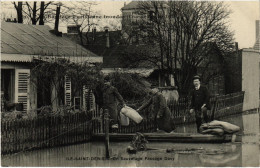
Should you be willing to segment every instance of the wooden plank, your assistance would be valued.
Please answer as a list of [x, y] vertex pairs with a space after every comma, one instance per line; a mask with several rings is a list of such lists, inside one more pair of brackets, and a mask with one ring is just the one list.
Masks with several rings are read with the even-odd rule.
[[[232, 136], [228, 135], [224, 136], [206, 135], [200, 134], [180, 133], [144, 133], [144, 135], [148, 141], [159, 141], [180, 142], [209, 142], [207, 143], [216, 142], [220, 143], [223, 142], [231, 142]], [[116, 133], [110, 133], [109, 136], [110, 140], [113, 141], [122, 141], [126, 140], [127, 141], [131, 141], [133, 136], [136, 134], [132, 133], [120, 134]], [[97, 134], [93, 135], [93, 138], [97, 140], [105, 139], [104, 138], [105, 134], [99, 133], [101, 134]]]

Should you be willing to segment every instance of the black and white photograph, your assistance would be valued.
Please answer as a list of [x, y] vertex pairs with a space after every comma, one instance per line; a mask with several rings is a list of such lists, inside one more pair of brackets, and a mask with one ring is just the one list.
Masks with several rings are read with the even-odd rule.
[[52, 1], [40, 0], [20, 1], [2, 0], [0, 4], [1, 53], [0, 58], [1, 76], [1, 167], [260, 167], [260, 26], [260, 1], [202, 0], [142, 0], [136, 1], [88, 0]]

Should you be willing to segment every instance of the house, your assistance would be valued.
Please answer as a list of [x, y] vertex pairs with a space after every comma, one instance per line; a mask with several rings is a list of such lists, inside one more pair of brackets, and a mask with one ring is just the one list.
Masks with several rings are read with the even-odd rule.
[[256, 20], [256, 39], [255, 43], [253, 47], [254, 50], [259, 51], [260, 51], [260, 20]]
[[[84, 42], [88, 41], [88, 43], [85, 43], [83, 46], [92, 52], [98, 55], [103, 57], [102, 72], [105, 74], [107, 74], [118, 71], [126, 73], [135, 73], [148, 79], [152, 73], [157, 69], [152, 65], [147, 64], [147, 63], [132, 67], [129, 67], [127, 63], [122, 60], [122, 55], [125, 51], [129, 51], [133, 50], [137, 48], [142, 48], [146, 46], [139, 45], [141, 46], [132, 45], [128, 45], [128, 43], [125, 43], [125, 39], [122, 36], [121, 30], [115, 31], [104, 31], [96, 32], [94, 29], [92, 32], [86, 33], [84, 31], [83, 36]], [[80, 43], [80, 39], [77, 35], [68, 31], [68, 33], [63, 35], [68, 37], [77, 43]], [[149, 81], [154, 85], [158, 86], [159, 81], [158, 80], [158, 75], [156, 72]]]
[[[34, 78], [31, 74], [32, 62], [36, 60], [45, 61], [60, 59], [67, 59], [72, 62], [79, 63], [86, 61], [90, 63], [102, 63], [104, 59], [83, 47], [75, 43], [66, 37], [61, 37], [51, 33], [51, 29], [49, 26], [37, 25], [31, 25], [12, 23], [2, 22], [1, 25], [1, 94], [7, 103], [23, 103], [23, 111], [29, 113], [34, 113], [36, 109], [41, 107], [43, 105], [51, 105], [53, 109], [57, 109], [59, 105], [54, 96], [57, 91], [51, 86], [49, 86], [50, 93], [44, 96], [40, 94], [41, 86], [33, 85], [32, 80]], [[79, 98], [72, 97], [71, 90], [72, 85], [70, 79], [66, 79], [64, 85], [64, 98], [65, 105], [76, 105], [77, 101], [84, 109], [88, 100], [84, 99], [87, 89], [83, 90], [83, 94]], [[50, 100], [48, 104], [44, 104], [42, 100]]]
[[[249, 48], [238, 49], [238, 42], [236, 45], [236, 51], [233, 52], [228, 55], [228, 59], [226, 63], [226, 66], [228, 73], [225, 78], [226, 82], [226, 86], [229, 93], [238, 92], [243, 90], [242, 82], [246, 80], [243, 77], [242, 79], [243, 75], [242, 68], [243, 70], [243, 64], [245, 65], [245, 69], [248, 69], [253, 68], [255, 73], [251, 74], [250, 73], [250, 78], [254, 78], [255, 81], [256, 77], [252, 74], [257, 74], [257, 71], [253, 65], [251, 66], [253, 67], [247, 67], [254, 63], [254, 60], [250, 60], [257, 55], [259, 57], [257, 61], [259, 62], [260, 60], [260, 21], [256, 20], [255, 28], [256, 32], [255, 42], [253, 46]], [[247, 66], [246, 63], [248, 60], [249, 64]], [[260, 80], [259, 82], [259, 89], [260, 87]], [[245, 61], [245, 58], [249, 59]], [[260, 70], [260, 65], [259, 67], [259, 72]], [[249, 87], [252, 84], [250, 83]], [[260, 91], [259, 94], [260, 96]]]

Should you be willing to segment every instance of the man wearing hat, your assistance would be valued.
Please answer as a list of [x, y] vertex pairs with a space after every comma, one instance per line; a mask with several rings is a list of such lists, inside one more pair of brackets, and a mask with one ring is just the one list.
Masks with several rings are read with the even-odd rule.
[[209, 100], [210, 96], [208, 90], [205, 86], [201, 86], [200, 83], [200, 76], [197, 75], [193, 77], [193, 81], [194, 87], [191, 92], [191, 98], [190, 113], [196, 112], [195, 113], [196, 122], [197, 128], [197, 132], [200, 132], [199, 129], [202, 123], [202, 119], [203, 117], [205, 122], [209, 122], [209, 119], [206, 111], [211, 109]]

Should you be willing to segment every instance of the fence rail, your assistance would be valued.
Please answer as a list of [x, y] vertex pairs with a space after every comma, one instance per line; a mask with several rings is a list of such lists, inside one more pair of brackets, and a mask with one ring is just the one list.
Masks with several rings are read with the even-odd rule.
[[90, 140], [92, 132], [91, 127], [92, 121], [85, 122], [89, 119], [85, 113], [78, 113], [72, 115], [60, 117], [49, 117], [23, 120], [3, 121], [1, 123], [1, 148], [2, 154], [13, 153], [25, 150], [29, 150], [37, 148], [51, 147], [55, 146], [71, 144], [84, 141]]
[[[217, 118], [237, 113], [242, 112], [242, 109], [244, 97], [244, 92], [236, 92], [238, 93], [233, 93], [225, 95], [218, 96], [212, 97], [210, 98], [211, 110], [207, 112], [209, 113], [208, 114], [211, 119], [217, 119]], [[195, 122], [195, 118], [193, 115], [195, 114], [189, 115], [189, 105], [190, 103], [188, 97], [183, 97], [169, 105], [170, 110], [172, 115], [172, 117], [175, 121], [176, 124], [180, 124], [192, 122]]]
[[[48, 117], [32, 119], [8, 121], [1, 121], [1, 146], [2, 154], [12, 153], [31, 149], [49, 147], [72, 144], [74, 143], [85, 142], [91, 139], [92, 134], [104, 132], [103, 115], [103, 111], [96, 107], [97, 110], [90, 112], [92, 115], [92, 120], [89, 120], [89, 114], [85, 113], [77, 113], [66, 116], [52, 117]], [[238, 113], [242, 111], [244, 92], [240, 92], [222, 96], [214, 97], [210, 99], [212, 106], [210, 113], [210, 117], [214, 114], [215, 119], [220, 117]], [[169, 105], [172, 113], [172, 117], [174, 120], [176, 125], [193, 122], [195, 121], [195, 116], [188, 116], [188, 107], [189, 103], [187, 98], [180, 98], [179, 101]], [[133, 133], [138, 131], [143, 132], [153, 132], [155, 128], [153, 120], [145, 118], [141, 124], [136, 124], [131, 121], [128, 127], [120, 126], [116, 133]]]
[[[218, 118], [234, 114], [241, 113], [242, 111], [243, 102], [244, 96], [244, 92], [237, 92], [239, 93], [234, 93], [220, 96], [212, 97], [210, 98], [211, 106], [211, 110], [207, 112], [209, 113], [208, 114], [211, 119], [218, 119]], [[195, 114], [189, 114], [189, 105], [190, 103], [188, 97], [183, 97], [178, 100], [178, 101], [171, 103], [173, 104], [168, 105], [170, 109], [171, 113], [171, 117], [172, 117], [175, 124], [175, 125], [179, 125], [189, 123], [195, 122]], [[132, 121], [130, 121], [130, 125], [126, 127], [120, 125], [116, 132], [119, 133], [133, 133], [138, 131], [147, 132], [153, 132], [155, 129], [154, 125], [154, 121], [149, 119], [145, 119], [142, 123], [137, 125]], [[103, 127], [102, 119], [98, 117], [98, 115], [96, 115], [96, 116], [93, 120], [93, 127], [94, 125], [93, 133], [103, 133], [104, 128]], [[98, 112], [98, 114], [102, 116], [102, 113]]]

